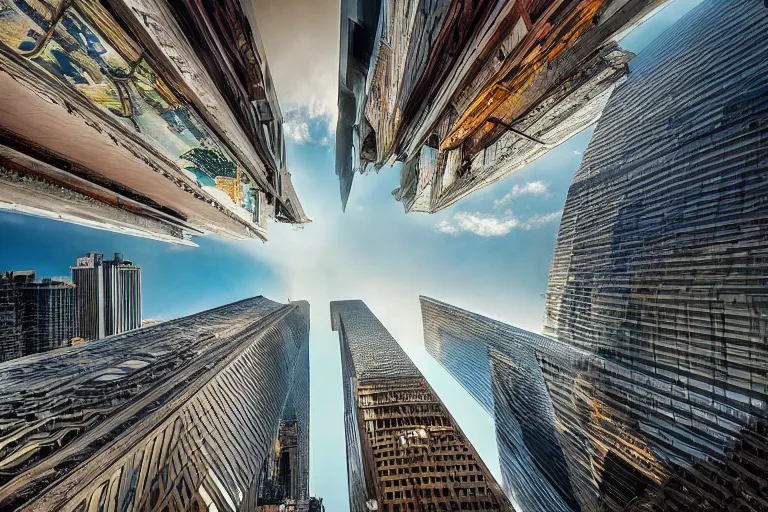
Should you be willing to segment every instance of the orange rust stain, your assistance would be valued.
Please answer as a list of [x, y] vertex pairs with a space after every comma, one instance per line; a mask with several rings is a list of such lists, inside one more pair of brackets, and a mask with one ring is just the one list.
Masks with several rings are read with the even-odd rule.
[[[454, 149], [461, 145], [469, 136], [479, 130], [483, 130], [483, 136], [495, 129], [495, 125], [488, 125], [487, 120], [500, 109], [507, 112], [513, 111], [516, 104], [536, 77], [540, 70], [575, 44], [593, 25], [593, 21], [604, 0], [583, 0], [560, 26], [571, 25], [567, 31], [553, 30], [549, 23], [543, 23], [540, 29], [534, 28], [528, 36], [539, 32], [544, 34], [542, 41], [534, 44], [528, 54], [520, 61], [518, 73], [506, 85], [498, 82], [489, 85], [481, 91], [440, 145], [442, 151]], [[507, 58], [512, 58], [513, 53]]]

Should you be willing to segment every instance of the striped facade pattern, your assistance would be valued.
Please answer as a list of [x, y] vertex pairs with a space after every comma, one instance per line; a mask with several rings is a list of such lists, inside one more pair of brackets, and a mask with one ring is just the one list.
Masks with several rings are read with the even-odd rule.
[[[302, 501], [309, 501], [309, 451], [310, 419], [310, 374], [309, 343], [303, 343], [300, 347], [296, 359], [295, 368], [293, 373], [291, 389], [283, 414], [283, 420], [296, 422], [298, 429], [297, 435], [298, 439], [297, 470], [298, 474], [295, 499]], [[307, 329], [309, 329], [310, 307], [307, 301], [290, 302], [297, 306], [307, 323]]]
[[0, 282], [0, 362], [21, 357], [23, 354], [23, 340], [21, 320], [21, 313], [18, 306], [19, 299], [18, 298], [19, 293], [14, 285], [10, 280], [2, 279]]
[[332, 328], [339, 333], [341, 349], [350, 504], [351, 512], [375, 510], [386, 512], [413, 510], [421, 511], [442, 510], [512, 510], [511, 506], [492, 476], [443, 404], [395, 340], [362, 301], [340, 301], [331, 303]]
[[35, 326], [31, 337], [25, 334], [25, 355], [40, 353], [70, 345], [76, 329], [75, 304], [75, 285], [68, 281], [52, 279], [44, 279], [31, 285], [26, 294], [34, 305]]
[[122, 255], [116, 253], [113, 260], [105, 260], [102, 253], [88, 253], [86, 257], [78, 258], [76, 265], [71, 267], [72, 279], [77, 286], [78, 336], [88, 340], [98, 339], [141, 327], [142, 317], [141, 282], [141, 268], [130, 261], [123, 259]]
[[71, 267], [72, 280], [76, 286], [76, 302], [77, 336], [87, 340], [95, 340], [105, 337], [105, 328], [103, 322], [103, 316], [99, 314], [101, 307], [100, 297], [103, 293], [103, 275], [95, 261], [91, 262], [84, 262], [82, 258], [78, 258], [77, 267]]
[[104, 261], [105, 335], [109, 336], [141, 327], [142, 318], [141, 283], [141, 268], [130, 263], [132, 262]]
[[256, 509], [260, 470], [275, 441], [283, 412], [296, 375], [309, 370], [297, 367], [299, 355], [308, 342], [308, 320], [300, 304], [285, 305], [257, 297], [187, 317], [75, 347], [52, 356], [32, 356], [1, 364], [0, 423], [5, 441], [0, 448], [0, 509], [50, 511], [118, 510], [122, 511], [199, 510], [237, 511]]
[[426, 349], [473, 397], [495, 420], [497, 441], [504, 486], [512, 501], [519, 504], [523, 510], [544, 512], [567, 511], [579, 508], [570, 480], [569, 472], [556, 430], [552, 402], [537, 359], [537, 353], [551, 353], [555, 342], [539, 335], [522, 330], [426, 297], [420, 297]]
[[[421, 298], [427, 350], [483, 405], [492, 401], [504, 482], [513, 499], [530, 510], [555, 510], [554, 506], [535, 502], [546, 496], [529, 475], [540, 471], [554, 487], [569, 481], [576, 502], [569, 502], [567, 510], [600, 511], [680, 511], [684, 510], [743, 511], [764, 510], [768, 499], [764, 480], [768, 472], [766, 420], [753, 420], [736, 433], [724, 450], [698, 451], [691, 445], [708, 426], [704, 417], [687, 426], [658, 420], [667, 415], [661, 406], [651, 409], [654, 399], [658, 404], [662, 389], [675, 393], [677, 406], [695, 408], [701, 404], [701, 397], [683, 390], [644, 372], [562, 343], [426, 298]], [[488, 371], [477, 360], [490, 367], [490, 378], [481, 375]], [[525, 501], [526, 493], [534, 493], [533, 500]], [[648, 418], [645, 422], [636, 420], [637, 416]]]
[[[718, 0], [706, 0], [638, 55], [628, 81], [613, 93], [569, 190], [550, 272], [544, 333], [589, 354], [574, 379], [555, 364], [544, 364], [559, 415], [592, 417], [591, 428], [604, 445], [611, 447], [605, 467], [620, 459], [636, 471], [664, 482], [662, 495], [649, 485], [646, 492], [668, 498], [646, 501], [650, 510], [765, 510], [765, 435], [755, 435], [767, 414], [768, 374], [768, 174], [768, 12], [763, 2], [748, 0], [729, 1], [727, 10]], [[581, 410], [573, 397], [579, 393], [587, 400]], [[641, 489], [626, 489], [627, 497]], [[606, 503], [615, 510], [620, 504]]]

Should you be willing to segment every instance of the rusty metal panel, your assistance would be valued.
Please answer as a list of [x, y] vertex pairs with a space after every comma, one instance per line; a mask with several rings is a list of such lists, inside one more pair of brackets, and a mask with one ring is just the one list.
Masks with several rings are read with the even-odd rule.
[[361, 300], [331, 302], [332, 328], [339, 333], [342, 361], [342, 373], [345, 398], [345, 427], [351, 512], [367, 512], [373, 510], [388, 512], [411, 510], [513, 510], [501, 489], [436, 394], [397, 343]]

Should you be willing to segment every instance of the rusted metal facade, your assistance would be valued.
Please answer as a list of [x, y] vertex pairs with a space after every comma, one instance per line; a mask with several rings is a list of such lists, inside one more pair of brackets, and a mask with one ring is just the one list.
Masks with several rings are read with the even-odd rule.
[[[308, 359], [301, 356], [308, 343], [308, 304], [301, 302], [282, 305], [259, 297], [49, 354], [30, 356], [0, 364], [0, 423], [4, 435], [0, 451], [0, 510], [64, 512], [90, 510], [151, 511], [251, 511], [257, 509], [262, 469], [279, 435], [281, 420], [294, 421], [297, 443], [308, 443], [308, 398], [306, 415], [286, 413], [286, 404], [291, 403], [295, 412], [309, 374]], [[306, 489], [306, 461], [300, 462], [296, 489]], [[300, 445], [296, 450], [297, 457], [306, 449]]]
[[332, 326], [339, 334], [342, 357], [342, 370], [345, 406], [345, 425], [351, 512], [381, 511], [495, 510], [511, 511], [512, 507], [490, 473], [445, 407], [418, 370], [384, 327], [362, 301], [340, 301], [331, 303]]
[[[345, 207], [355, 170], [362, 172], [401, 160], [401, 185], [392, 193], [410, 211], [435, 213], [470, 193], [512, 173], [597, 121], [613, 88], [627, 76], [630, 54], [619, 47], [612, 38], [638, 22], [664, 0], [548, 0], [544, 1], [388, 0], [381, 2], [376, 42], [365, 66], [366, 87], [356, 89], [347, 109], [341, 109], [337, 134], [337, 172], [342, 180], [342, 202]], [[341, 60], [341, 74], [349, 73], [350, 63]]]
[[0, 208], [176, 243], [191, 244], [190, 236], [210, 232], [237, 239], [252, 237], [266, 239], [266, 219], [295, 223], [308, 222], [295, 193], [286, 164], [281, 112], [256, 27], [239, 0], [216, 2], [133, 0], [27, 0], [0, 4], [0, 106], [5, 114], [0, 122]]

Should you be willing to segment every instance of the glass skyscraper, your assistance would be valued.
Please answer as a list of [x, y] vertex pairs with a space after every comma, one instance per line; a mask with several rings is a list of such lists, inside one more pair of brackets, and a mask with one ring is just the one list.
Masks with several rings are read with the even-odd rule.
[[[628, 80], [613, 92], [570, 188], [559, 231], [547, 289], [544, 336], [538, 336], [426, 299], [422, 301], [427, 349], [495, 416], [503, 467], [523, 467], [527, 455], [554, 489], [559, 481], [542, 470], [541, 461], [559, 461], [562, 454], [572, 490], [580, 510], [767, 510], [765, 491], [768, 419], [766, 402], [768, 357], [768, 202], [768, 122], [768, 12], [762, 2], [705, 0], [633, 60]], [[513, 452], [517, 466], [503, 462]], [[548, 436], [555, 431], [560, 453]], [[511, 450], [522, 443], [528, 452]]]
[[569, 511], [579, 508], [559, 438], [556, 433], [553, 405], [537, 359], [537, 353], [557, 353], [559, 346], [552, 340], [455, 307], [427, 297], [420, 297], [424, 330], [424, 340], [427, 351], [448, 370], [451, 374], [495, 420], [497, 440], [504, 487], [511, 499], [525, 510], [542, 512]]
[[591, 427], [599, 434], [604, 417], [612, 418], [614, 442], [606, 442], [613, 453], [637, 470], [663, 478], [669, 473], [648, 465], [649, 458], [633, 456], [648, 449], [658, 460], [697, 474], [682, 491], [694, 505], [707, 502], [717, 510], [739, 510], [738, 501], [763, 495], [765, 468], [744, 457], [735, 459], [739, 482], [727, 481], [727, 471], [696, 471], [694, 461], [721, 461], [767, 418], [768, 356], [768, 170], [768, 10], [763, 2], [705, 0], [640, 53], [632, 64], [629, 78], [611, 97], [569, 189], [549, 276], [544, 333], [598, 358], [582, 372], [592, 411]]
[[0, 362], [19, 357], [43, 352], [70, 345], [76, 331], [75, 302], [75, 287], [72, 282], [61, 278], [51, 278], [37, 279], [34, 270], [6, 272], [0, 276]]
[[151, 511], [170, 510], [258, 510], [260, 491], [269, 475], [263, 472], [281, 434], [281, 427], [290, 422], [296, 445], [293, 466], [288, 468], [297, 484], [283, 491], [283, 500], [308, 505], [307, 494], [309, 412], [308, 305], [304, 302], [282, 304], [258, 297], [49, 354], [22, 358], [0, 364], [0, 423], [5, 441], [0, 448], [0, 509], [61, 512], [89, 510]]

